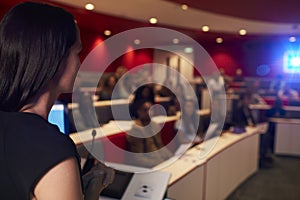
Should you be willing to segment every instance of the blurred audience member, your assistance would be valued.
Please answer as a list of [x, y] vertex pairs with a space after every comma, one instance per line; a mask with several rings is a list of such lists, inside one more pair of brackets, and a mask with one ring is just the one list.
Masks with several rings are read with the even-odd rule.
[[[220, 103], [221, 100], [219, 99], [212, 99], [211, 107], [210, 112], [210, 123], [218, 124], [217, 130], [218, 130], [222, 131], [225, 126], [226, 121], [226, 99], [222, 100], [225, 102]], [[229, 125], [227, 124], [226, 124], [227, 127]]]
[[273, 92], [277, 94], [278, 91], [283, 88], [284, 84], [285, 84], [283, 78], [281, 74], [278, 74], [274, 80], [272, 81], [271, 81], [270, 85], [269, 92]]
[[260, 88], [259, 87], [259, 83], [260, 85], [259, 81], [254, 81], [252, 85], [247, 87], [247, 88], [246, 92], [248, 93], [250, 97], [249, 102], [249, 104], [266, 104], [266, 102], [261, 96], [259, 93]]
[[[153, 85], [147, 84], [145, 85], [143, 85], [136, 89], [136, 91], [134, 93], [133, 99], [131, 103], [130, 104], [130, 111], [131, 113], [135, 113], [136, 111], [135, 104], [139, 101], [143, 100], [144, 101], [148, 101], [152, 103], [153, 104], [155, 104], [155, 99], [154, 90], [152, 86]], [[138, 114], [133, 114], [132, 116], [133, 118]]]
[[286, 83], [285, 83], [283, 87], [278, 91], [277, 96], [281, 99], [295, 100], [299, 100], [299, 96], [298, 92], [290, 87], [290, 84]]
[[[267, 132], [261, 135], [260, 140], [260, 164], [262, 167], [269, 166], [272, 164], [273, 160], [272, 155], [274, 148], [275, 127], [275, 123], [269, 120]], [[283, 108], [283, 103], [281, 99], [277, 98], [274, 102], [274, 103], [271, 109], [267, 110], [266, 115], [267, 119], [274, 117], [283, 117], [286, 115], [286, 111]]]
[[223, 81], [225, 89], [226, 90], [229, 88], [230, 84], [230, 83], [232, 80], [232, 78], [230, 76], [226, 75], [225, 70], [222, 68], [219, 69], [220, 73], [220, 78], [224, 80], [221, 81]]
[[162, 141], [161, 134], [161, 127], [155, 122], [151, 120], [150, 114], [150, 109], [153, 103], [144, 99], [140, 99], [142, 100], [135, 101], [132, 106], [133, 106], [135, 112], [131, 113], [135, 118], [134, 123], [132, 126], [131, 130], [127, 132], [126, 139], [127, 143], [128, 151], [135, 153], [135, 154], [126, 160], [131, 164], [137, 166], [146, 167], [150, 168], [166, 160], [172, 156], [172, 154], [164, 145]]
[[127, 73], [127, 74], [120, 78], [117, 83], [116, 86], [115, 91], [116, 89], [116, 97], [122, 99], [128, 99], [133, 93], [135, 88], [134, 77], [132, 74]]
[[155, 98], [153, 86], [150, 84], [145, 84], [147, 85], [143, 85], [138, 88], [137, 89], [134, 93], [134, 97], [133, 102], [134, 103], [137, 101], [141, 100], [145, 100], [149, 101], [153, 104], [155, 104]]
[[201, 142], [203, 140], [200, 136], [200, 115], [196, 112], [198, 112], [197, 106], [197, 102], [191, 99], [186, 99], [182, 108], [182, 112], [181, 115], [180, 120], [176, 121], [175, 125], [175, 129], [177, 132], [179, 140], [179, 144], [188, 143], [196, 144]]
[[117, 67], [117, 68], [114, 74], [117, 80], [118, 80], [128, 71], [124, 66], [121, 66]]
[[234, 127], [235, 129], [236, 127], [236, 132], [242, 131], [241, 132], [245, 131], [245, 127], [248, 126], [255, 126], [255, 122], [250, 109], [249, 108], [249, 101], [250, 99], [249, 94], [241, 94], [240, 97], [237, 107], [233, 112], [232, 116], [232, 120]]
[[152, 74], [150, 68], [151, 67], [144, 67], [142, 68], [136, 73], [136, 77], [135, 82], [136, 80], [136, 85], [140, 85], [145, 83], [148, 82], [152, 82]]
[[174, 94], [173, 93], [174, 88], [173, 83], [170, 77], [171, 76], [167, 76], [165, 80], [164, 81], [162, 86], [158, 92], [159, 95], [163, 97], [170, 97]]
[[241, 68], [238, 68], [236, 71], [235, 76], [234, 76], [232, 81], [235, 82], [243, 83], [245, 81], [243, 76], [243, 72]]
[[76, 127], [76, 131], [81, 131], [89, 129], [98, 127], [100, 126], [96, 115], [95, 110], [93, 103], [92, 95], [90, 93], [86, 92], [81, 92], [78, 97], [78, 109], [79, 113], [76, 112], [76, 109], [73, 109], [72, 112], [75, 121], [74, 122]]
[[114, 88], [116, 84], [117, 79], [116, 78], [113, 74], [110, 74], [104, 81], [103, 85], [100, 90], [97, 94], [99, 96], [99, 100], [110, 100], [112, 99], [112, 95]]
[[224, 84], [224, 80], [220, 75], [218, 72], [214, 72], [211, 78], [208, 80], [207, 87], [211, 93], [212, 97], [212, 98], [216, 98], [217, 97], [221, 94], [225, 92]]
[[268, 118], [273, 117], [282, 117], [286, 115], [286, 111], [283, 108], [283, 103], [281, 99], [279, 98], [277, 98], [274, 102], [274, 103], [271, 109], [270, 109], [266, 111], [266, 115]]
[[82, 76], [78, 75], [75, 82], [73, 93], [73, 101], [74, 103], [78, 103], [78, 109], [73, 108], [72, 111], [71, 125], [70, 130], [73, 132], [78, 131], [82, 131], [87, 129], [99, 127], [99, 123], [96, 116], [95, 115], [93, 97], [89, 92], [86, 92], [82, 90]]
[[[263, 99], [259, 93], [259, 83], [258, 81], [254, 81], [252, 85], [247, 87], [246, 92], [246, 93], [249, 97], [249, 104], [255, 104], [266, 105], [266, 101]], [[261, 114], [260, 110], [256, 109], [250, 110], [255, 122], [257, 122], [261, 121]]]
[[179, 110], [180, 112], [181, 108], [180, 104], [184, 102], [185, 97], [184, 86], [180, 83], [175, 86], [173, 95], [171, 97], [169, 107], [168, 105], [167, 115], [171, 116], [172, 115], [176, 115]]

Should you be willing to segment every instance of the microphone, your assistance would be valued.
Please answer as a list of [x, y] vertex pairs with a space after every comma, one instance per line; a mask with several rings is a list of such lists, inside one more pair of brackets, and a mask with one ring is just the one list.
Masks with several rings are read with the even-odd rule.
[[91, 154], [90, 153], [93, 152], [94, 143], [95, 137], [97, 133], [95, 129], [93, 129], [92, 132], [92, 138], [93, 136], [92, 140], [91, 149], [90, 150], [89, 157]]
[[97, 133], [95, 129], [92, 130], [93, 142], [94, 140], [94, 139]]

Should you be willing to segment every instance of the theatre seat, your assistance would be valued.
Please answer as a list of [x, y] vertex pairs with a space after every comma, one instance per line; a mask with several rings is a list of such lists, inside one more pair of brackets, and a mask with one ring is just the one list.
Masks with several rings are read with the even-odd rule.
[[122, 132], [117, 134], [109, 136], [106, 138], [102, 138], [104, 150], [104, 160], [108, 162], [123, 163], [125, 162], [125, 156], [124, 151], [126, 151], [126, 133], [124, 132]]

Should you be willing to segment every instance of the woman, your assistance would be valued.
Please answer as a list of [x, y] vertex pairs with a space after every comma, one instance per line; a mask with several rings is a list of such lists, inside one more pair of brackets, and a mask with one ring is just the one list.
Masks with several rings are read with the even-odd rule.
[[38, 3], [26, 2], [18, 5], [11, 9], [3, 18], [0, 25], [0, 147], [0, 196], [4, 199], [54, 199], [75, 200], [83, 199], [79, 162], [79, 158], [73, 141], [67, 136], [60, 133], [58, 127], [48, 123], [47, 118], [51, 108], [60, 93], [72, 92], [74, 81], [80, 65], [79, 54], [81, 50], [81, 43], [78, 29], [72, 15], [60, 8]]

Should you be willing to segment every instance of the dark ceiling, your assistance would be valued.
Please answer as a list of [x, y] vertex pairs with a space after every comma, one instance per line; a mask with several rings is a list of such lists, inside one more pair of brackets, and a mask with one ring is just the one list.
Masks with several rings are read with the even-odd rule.
[[196, 8], [202, 10], [213, 12], [226, 15], [248, 19], [274, 22], [295, 23], [300, 23], [300, 0], [252, 0], [248, 1], [242, 0], [165, 0], [167, 1], [176, 2], [180, 4], [184, 3], [191, 7]]

